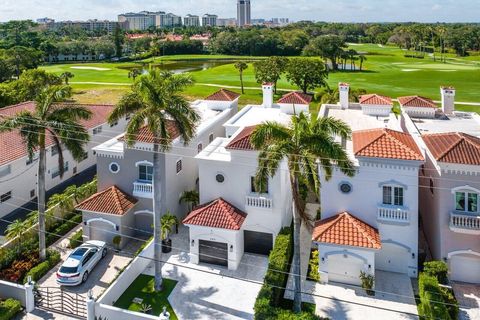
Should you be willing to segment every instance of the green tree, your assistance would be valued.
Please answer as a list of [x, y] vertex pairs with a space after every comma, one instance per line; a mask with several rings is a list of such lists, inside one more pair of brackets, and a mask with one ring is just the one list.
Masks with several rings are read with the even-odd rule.
[[43, 52], [40, 51], [33, 48], [20, 46], [16, 46], [11, 48], [6, 51], [6, 56], [8, 56], [11, 63], [15, 69], [15, 74], [18, 78], [22, 72], [29, 69], [33, 69], [38, 67], [43, 61]]
[[123, 31], [121, 30], [119, 26], [116, 26], [113, 37], [114, 38], [113, 40], [115, 48], [115, 54], [117, 58], [121, 58], [123, 53], [123, 49], [124, 37]]
[[47, 205], [48, 208], [52, 208], [58, 205], [58, 208], [62, 217], [67, 213], [73, 210], [74, 208], [74, 204], [73, 200], [74, 200], [72, 196], [66, 193], [58, 193], [60, 194], [55, 194], [50, 197], [48, 202]]
[[309, 44], [305, 48], [303, 52], [305, 56], [319, 56], [325, 59], [329, 59], [332, 65], [333, 70], [338, 70], [338, 59], [341, 55], [344, 48], [347, 48], [345, 41], [342, 37], [335, 35], [323, 35], [325, 36], [320, 36], [311, 40]]
[[60, 103], [70, 96], [71, 88], [64, 86], [45, 87], [38, 95], [35, 101], [35, 109], [31, 111], [23, 111], [11, 117], [6, 118], [0, 121], [0, 132], [18, 130], [25, 143], [29, 158], [33, 158], [35, 152], [39, 153], [37, 181], [39, 236], [39, 248], [41, 261], [46, 259], [45, 225], [45, 198], [46, 188], [45, 183], [47, 138], [52, 140], [54, 145], [58, 150], [58, 166], [61, 177], [63, 176], [64, 168], [63, 146], [70, 152], [75, 160], [81, 160], [84, 154], [84, 148], [89, 140], [89, 135], [85, 128], [77, 124], [81, 120], [85, 120], [91, 118], [91, 112], [83, 106], [69, 105]]
[[9, 240], [17, 239], [17, 251], [20, 251], [20, 249], [22, 241], [22, 237], [27, 228], [26, 227], [25, 223], [19, 219], [16, 220], [9, 224], [6, 230], [6, 238]]
[[327, 85], [328, 71], [327, 71], [324, 63], [319, 59], [292, 58], [289, 62], [286, 69], [286, 77], [289, 82], [297, 86], [305, 93], [309, 90], [313, 90], [319, 87], [325, 86]]
[[244, 91], [243, 73], [248, 67], [248, 65], [246, 62], [242, 61], [238, 61], [234, 66], [239, 72], [240, 79], [241, 83], [242, 94], [246, 93]]
[[274, 122], [268, 122], [257, 127], [251, 137], [251, 142], [255, 149], [260, 151], [258, 158], [258, 167], [255, 179], [256, 186], [260, 187], [280, 170], [281, 163], [286, 160], [288, 168], [293, 201], [294, 241], [293, 271], [294, 277], [294, 312], [301, 312], [300, 245], [300, 228], [302, 223], [311, 224], [311, 219], [305, 211], [305, 201], [300, 194], [300, 183], [316, 195], [320, 196], [319, 165], [322, 169], [325, 180], [330, 179], [335, 165], [345, 174], [349, 176], [354, 176], [354, 165], [349, 159], [346, 152], [339, 143], [335, 142], [334, 136], [339, 136], [345, 139], [351, 138], [351, 129], [343, 122], [334, 118], [328, 117], [318, 119], [302, 113], [298, 116], [293, 116], [291, 124], [287, 126]]
[[63, 72], [60, 76], [60, 78], [64, 80], [65, 81], [65, 85], [69, 86], [69, 79], [75, 78], [73, 77], [76, 76], [72, 73], [67, 71], [68, 72]]
[[[7, 89], [6, 90], [10, 92], [10, 96], [12, 97], [12, 101], [9, 103], [17, 103], [21, 102], [34, 100], [38, 97], [45, 87], [57, 85], [62, 85], [62, 79], [58, 76], [54, 74], [38, 69], [31, 69], [23, 72], [18, 80], [6, 84]], [[70, 88], [66, 86], [66, 90], [70, 90]]]
[[161, 205], [162, 201], [161, 194], [161, 159], [159, 154], [170, 149], [173, 138], [171, 129], [173, 126], [186, 146], [195, 135], [196, 126], [200, 118], [196, 111], [190, 105], [180, 93], [194, 82], [189, 75], [175, 75], [169, 72], [161, 72], [156, 68], [147, 74], [139, 77], [132, 86], [132, 90], [123, 96], [109, 117], [108, 122], [113, 123], [127, 115], [132, 115], [126, 130], [126, 143], [131, 146], [135, 144], [136, 137], [144, 127], [153, 137], [153, 188], [154, 238], [155, 284], [155, 290], [162, 291], [161, 262]]
[[363, 72], [363, 66], [364, 62], [368, 59], [367, 58], [364, 54], [360, 54], [358, 58], [359, 58], [360, 64], [359, 68], [361, 72], [362, 70]]
[[192, 211], [194, 207], [196, 207], [199, 203], [199, 195], [198, 191], [194, 190], [190, 190], [192, 191], [184, 191], [181, 196], [179, 200], [179, 204], [184, 203], [188, 204], [189, 210], [190, 211]]
[[264, 60], [258, 61], [254, 63], [255, 75], [256, 81], [261, 84], [264, 83], [274, 83], [275, 93], [277, 93], [277, 83], [280, 78], [285, 71], [288, 63], [288, 59], [283, 57], [278, 57], [274, 56], [268, 58]]

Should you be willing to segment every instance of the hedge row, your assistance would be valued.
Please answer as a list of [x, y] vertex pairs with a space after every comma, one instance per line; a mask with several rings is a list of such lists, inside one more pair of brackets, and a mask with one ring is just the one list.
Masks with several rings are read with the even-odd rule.
[[83, 243], [83, 230], [81, 229], [77, 232], [70, 238], [69, 243], [69, 248], [73, 249], [78, 247], [79, 246]]
[[46, 235], [46, 239], [47, 245], [48, 246], [52, 244], [62, 238], [62, 236], [63, 236], [69, 232], [79, 224], [82, 222], [82, 214], [80, 213], [75, 213], [68, 221], [62, 220], [61, 219], [61, 223]]
[[429, 275], [425, 273], [421, 273], [419, 277], [419, 294], [420, 298], [419, 311], [419, 316], [429, 319], [445, 319], [443, 320], [457, 319], [459, 311], [458, 303], [455, 298], [453, 292], [449, 289], [444, 287], [440, 287], [438, 280], [436, 277]]
[[260, 320], [271, 320], [275, 319], [288, 320], [292, 319], [311, 320], [317, 320], [322, 318], [308, 312], [303, 312], [297, 315], [290, 310], [282, 309], [281, 306], [283, 303], [284, 289], [287, 285], [289, 269], [293, 254], [293, 248], [292, 229], [287, 227], [281, 230], [277, 237], [273, 248], [270, 254], [269, 259], [268, 269], [264, 279], [264, 283], [257, 297], [254, 308], [255, 314], [255, 319]]
[[47, 259], [33, 268], [25, 275], [23, 283], [24, 282], [25, 284], [28, 280], [28, 276], [31, 276], [31, 280], [35, 282], [39, 280], [45, 275], [54, 267], [60, 262], [61, 258], [60, 253], [57, 251], [48, 249], [47, 252]]
[[12, 319], [21, 311], [22, 307], [20, 301], [13, 299], [6, 299], [8, 300], [0, 301], [0, 320], [8, 320]]

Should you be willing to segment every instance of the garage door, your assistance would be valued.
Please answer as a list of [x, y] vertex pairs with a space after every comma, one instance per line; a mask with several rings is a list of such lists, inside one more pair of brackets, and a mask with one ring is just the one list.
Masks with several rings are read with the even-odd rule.
[[471, 255], [453, 255], [450, 260], [450, 280], [463, 282], [476, 283], [480, 283], [480, 257], [475, 256]]
[[250, 253], [260, 254], [265, 255], [269, 255], [269, 254], [273, 247], [273, 235], [270, 233], [264, 233], [244, 230], [244, 251]]
[[116, 231], [113, 227], [112, 225], [102, 221], [94, 221], [89, 224], [89, 240], [96, 240], [103, 241], [109, 244], [112, 244], [113, 237], [116, 235]]
[[356, 285], [361, 285], [360, 274], [361, 271], [364, 270], [364, 265], [363, 261], [357, 258], [353, 257], [349, 255], [342, 255], [337, 255], [329, 256], [327, 260], [328, 262], [328, 275], [329, 281], [349, 284]]
[[145, 213], [141, 212], [143, 213], [137, 213], [135, 216], [135, 228], [136, 228], [139, 235], [144, 236], [150, 236], [153, 232], [153, 215], [149, 213]]
[[411, 258], [411, 253], [405, 248], [401, 246], [389, 243], [383, 243], [380, 251], [375, 254], [375, 267], [379, 270], [400, 273], [404, 274], [408, 274], [408, 265]]
[[228, 266], [228, 247], [227, 243], [214, 242], [210, 241], [200, 240], [199, 243], [199, 258], [200, 262], [217, 265]]

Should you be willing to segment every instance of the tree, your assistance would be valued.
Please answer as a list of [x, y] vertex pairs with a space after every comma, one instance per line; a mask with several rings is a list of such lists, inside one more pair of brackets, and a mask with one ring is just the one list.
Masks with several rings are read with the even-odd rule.
[[256, 81], [261, 84], [264, 83], [274, 83], [275, 93], [277, 93], [277, 83], [283, 73], [284, 73], [288, 63], [288, 59], [283, 57], [278, 57], [274, 56], [268, 58], [264, 60], [258, 61], [254, 63], [255, 75]]
[[73, 197], [65, 192], [66, 193], [61, 193], [52, 195], [49, 200], [47, 204], [47, 208], [52, 208], [56, 206], [58, 206], [58, 208], [62, 217], [67, 213], [73, 210], [74, 206]]
[[113, 38], [115, 49], [115, 54], [117, 58], [121, 58], [122, 56], [123, 50], [124, 36], [119, 26], [117, 25], [114, 32]]
[[246, 93], [244, 91], [243, 75], [244, 69], [245, 71], [248, 67], [248, 65], [247, 63], [243, 61], [238, 61], [240, 62], [235, 63], [234, 67], [239, 71], [239, 73], [241, 84], [242, 94]]
[[72, 73], [67, 71], [67, 72], [62, 73], [59, 77], [65, 81], [65, 85], [69, 86], [69, 79], [75, 78], [73, 77], [76, 76]]
[[310, 90], [313, 90], [319, 87], [325, 86], [327, 85], [328, 71], [327, 71], [324, 63], [319, 59], [292, 58], [289, 62], [286, 69], [286, 77], [289, 82], [297, 86], [305, 93]]
[[309, 44], [304, 48], [303, 54], [307, 56], [319, 56], [325, 59], [329, 59], [331, 62], [333, 70], [338, 70], [338, 59], [342, 53], [344, 48], [348, 48], [343, 38], [339, 36], [335, 35], [323, 35], [325, 36], [320, 36], [311, 40]]
[[40, 259], [45, 261], [46, 255], [45, 228], [45, 198], [46, 188], [45, 183], [47, 138], [52, 140], [58, 151], [58, 165], [60, 176], [63, 176], [64, 168], [63, 146], [69, 151], [75, 160], [80, 161], [84, 155], [84, 146], [89, 142], [89, 135], [83, 126], [77, 124], [81, 120], [85, 120], [91, 118], [91, 112], [83, 106], [61, 104], [70, 95], [71, 89], [65, 86], [52, 86], [43, 88], [35, 100], [35, 109], [31, 111], [23, 111], [11, 117], [6, 118], [0, 121], [0, 132], [18, 130], [26, 145], [28, 155], [31, 160], [35, 152], [39, 153], [38, 162], [37, 187], [38, 203], [39, 243]]
[[128, 76], [129, 78], [133, 78], [134, 82], [136, 78], [142, 74], [142, 70], [137, 68], [135, 68], [130, 71], [129, 70]]
[[359, 58], [360, 64], [359, 68], [361, 72], [362, 70], [363, 72], [363, 64], [367, 59], [367, 58], [364, 54], [360, 54], [358, 58]]
[[199, 203], [199, 195], [198, 191], [194, 190], [190, 190], [192, 191], [184, 191], [181, 196], [179, 200], [179, 204], [183, 203], [187, 203], [189, 207], [189, 211], [192, 211], [194, 207], [196, 207]]
[[161, 193], [161, 158], [159, 154], [169, 150], [173, 141], [172, 130], [168, 129], [173, 127], [186, 146], [195, 135], [196, 126], [200, 118], [196, 111], [190, 105], [181, 94], [182, 90], [194, 83], [189, 75], [175, 75], [169, 72], [161, 72], [157, 68], [139, 77], [132, 86], [132, 90], [124, 95], [110, 115], [108, 121], [114, 123], [126, 115], [132, 115], [126, 129], [126, 143], [131, 146], [135, 144], [136, 137], [143, 128], [147, 129], [149, 133], [153, 135], [153, 201], [154, 223], [154, 253], [155, 275], [155, 291], [162, 291], [161, 258], [161, 206], [162, 202]]
[[22, 237], [27, 228], [26, 227], [24, 222], [19, 219], [16, 220], [9, 224], [6, 230], [6, 238], [9, 240], [17, 239], [17, 250], [19, 253], [21, 247]]
[[302, 113], [298, 116], [293, 116], [291, 122], [288, 126], [274, 122], [268, 122], [257, 127], [251, 136], [251, 142], [255, 149], [260, 151], [258, 158], [258, 167], [255, 179], [255, 184], [260, 187], [269, 177], [273, 177], [280, 169], [282, 163], [286, 160], [288, 169], [293, 200], [294, 240], [293, 272], [294, 278], [294, 312], [301, 312], [300, 245], [300, 228], [302, 223], [311, 224], [310, 218], [305, 211], [305, 199], [300, 196], [300, 183], [316, 195], [320, 196], [320, 190], [319, 165], [326, 180], [330, 179], [335, 165], [344, 173], [350, 176], [354, 176], [354, 165], [349, 159], [346, 152], [339, 143], [335, 142], [334, 136], [339, 136], [345, 139], [351, 138], [351, 129], [342, 121], [334, 118], [328, 117], [318, 119]]

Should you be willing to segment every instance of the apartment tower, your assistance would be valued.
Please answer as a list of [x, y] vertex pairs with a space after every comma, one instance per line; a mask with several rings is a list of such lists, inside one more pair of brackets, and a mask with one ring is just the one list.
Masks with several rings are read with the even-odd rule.
[[237, 5], [237, 23], [239, 27], [242, 27], [247, 25], [251, 25], [251, 7], [250, 0], [238, 0]]

